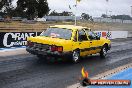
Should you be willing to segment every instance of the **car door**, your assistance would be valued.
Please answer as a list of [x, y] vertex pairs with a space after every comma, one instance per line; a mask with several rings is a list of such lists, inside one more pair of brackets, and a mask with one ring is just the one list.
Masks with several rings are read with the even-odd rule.
[[96, 34], [94, 32], [90, 31], [86, 32], [88, 33], [88, 37], [90, 41], [90, 49], [91, 49], [90, 53], [93, 54], [99, 53], [101, 49], [101, 42], [99, 38], [97, 38]]
[[78, 30], [78, 39], [79, 47], [81, 52], [80, 53], [81, 56], [85, 56], [90, 54], [90, 41], [88, 39], [86, 32], [82, 29], [83, 30]]

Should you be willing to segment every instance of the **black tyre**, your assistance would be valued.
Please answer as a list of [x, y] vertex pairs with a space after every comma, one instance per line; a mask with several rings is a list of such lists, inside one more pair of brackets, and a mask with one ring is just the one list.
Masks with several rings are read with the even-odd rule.
[[106, 45], [104, 45], [101, 50], [100, 55], [101, 58], [105, 59], [107, 54], [107, 52], [108, 50]]
[[80, 60], [80, 51], [79, 50], [75, 50], [74, 52], [73, 50], [72, 57], [72, 62], [74, 63], [78, 63]]

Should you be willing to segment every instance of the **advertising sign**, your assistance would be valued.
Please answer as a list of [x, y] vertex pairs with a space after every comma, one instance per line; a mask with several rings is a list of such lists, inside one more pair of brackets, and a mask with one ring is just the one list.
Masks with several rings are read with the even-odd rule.
[[128, 31], [95, 31], [95, 34], [96, 32], [98, 36], [103, 37], [110, 39], [123, 38], [127, 38], [128, 36]]
[[97, 35], [100, 37], [104, 37], [110, 39], [112, 39], [112, 32], [110, 31], [96, 31]]
[[32, 36], [36, 36], [40, 34], [41, 33], [35, 32], [13, 32], [9, 33], [5, 32], [0, 32], [0, 48], [7, 47], [14, 47], [25, 46], [27, 43], [27, 38]]

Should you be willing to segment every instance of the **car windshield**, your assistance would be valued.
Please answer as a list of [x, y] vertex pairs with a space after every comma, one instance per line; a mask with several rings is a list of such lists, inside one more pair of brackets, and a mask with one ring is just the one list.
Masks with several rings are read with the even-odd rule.
[[57, 28], [48, 28], [48, 29], [40, 34], [40, 36], [44, 36], [48, 37], [59, 38], [69, 40], [71, 39], [72, 32], [73, 31], [69, 29]]

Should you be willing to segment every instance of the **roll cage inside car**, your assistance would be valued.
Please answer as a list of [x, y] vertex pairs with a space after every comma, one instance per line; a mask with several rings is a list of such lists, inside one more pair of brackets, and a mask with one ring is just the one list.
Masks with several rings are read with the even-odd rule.
[[88, 30], [90, 29], [81, 29], [83, 30], [78, 30], [75, 32], [74, 41], [77, 42], [75, 41], [80, 41], [81, 43], [81, 41], [94, 40], [98, 40], [98, 38], [96, 34], [94, 32], [90, 31]]

